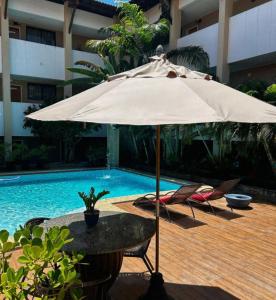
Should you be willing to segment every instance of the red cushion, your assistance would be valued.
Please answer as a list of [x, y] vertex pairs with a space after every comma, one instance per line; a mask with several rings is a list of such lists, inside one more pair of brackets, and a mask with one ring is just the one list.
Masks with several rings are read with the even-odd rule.
[[[170, 195], [167, 195], [160, 197], [160, 200], [159, 198], [160, 203], [164, 203], [165, 204], [170, 200], [172, 196]], [[154, 203], [156, 200], [155, 198]]]
[[202, 193], [197, 193], [192, 195], [191, 198], [192, 199], [196, 201], [204, 202], [209, 199], [212, 194], [213, 196], [213, 192], [204, 192]]

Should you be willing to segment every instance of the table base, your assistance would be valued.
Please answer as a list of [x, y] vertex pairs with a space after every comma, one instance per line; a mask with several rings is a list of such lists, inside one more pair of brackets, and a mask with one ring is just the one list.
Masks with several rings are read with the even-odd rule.
[[85, 263], [79, 265], [78, 270], [80, 272], [82, 281], [85, 282], [89, 282], [97, 280], [101, 280], [110, 277], [108, 280], [96, 287], [90, 288], [85, 288], [84, 292], [87, 299], [100, 300], [106, 300], [110, 299], [108, 296], [108, 292], [116, 280], [120, 272], [123, 260], [123, 251], [112, 253], [107, 254], [95, 255], [87, 255], [81, 263]]

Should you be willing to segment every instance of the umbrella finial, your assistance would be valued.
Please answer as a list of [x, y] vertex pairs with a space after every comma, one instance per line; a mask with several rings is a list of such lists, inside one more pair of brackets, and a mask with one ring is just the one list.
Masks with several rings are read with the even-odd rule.
[[158, 45], [156, 49], [156, 55], [160, 57], [165, 54], [164, 49], [162, 45]]

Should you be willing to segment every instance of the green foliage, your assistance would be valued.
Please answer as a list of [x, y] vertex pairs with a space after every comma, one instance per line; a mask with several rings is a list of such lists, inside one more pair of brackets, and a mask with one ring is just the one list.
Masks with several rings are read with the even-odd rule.
[[26, 161], [28, 159], [29, 155], [29, 150], [28, 146], [22, 143], [18, 144], [13, 144], [12, 149], [12, 161], [19, 162]]
[[49, 160], [49, 152], [54, 149], [56, 148], [54, 147], [45, 145], [41, 145], [38, 147], [36, 147], [29, 150], [29, 152], [28, 156], [29, 160], [33, 161], [37, 161], [44, 162]]
[[153, 47], [153, 42], [157, 36], [160, 44], [160, 39], [167, 38], [169, 31], [169, 22], [165, 19], [161, 19], [157, 24], [150, 24], [145, 15], [138, 5], [127, 3], [121, 3], [120, 5], [119, 22], [101, 30], [103, 32], [109, 36], [103, 40], [91, 40], [87, 42], [87, 47], [94, 52], [99, 53], [103, 56], [106, 56], [110, 54], [114, 55], [118, 55], [121, 57], [134, 57], [138, 59], [142, 58], [143, 60], [145, 52], [146, 52]]
[[276, 84], [273, 84], [271, 85], [265, 90], [264, 95], [264, 99], [268, 102], [272, 104], [276, 104]]
[[260, 80], [251, 80], [246, 82], [245, 82], [237, 86], [237, 89], [244, 93], [249, 94], [247, 95], [253, 96], [259, 99], [264, 100], [264, 94], [268, 86], [268, 83], [264, 81]]
[[[24, 122], [24, 128], [30, 128], [33, 135], [38, 137], [44, 142], [46, 142], [58, 144], [62, 143], [65, 149], [64, 152], [65, 152], [64, 156], [66, 161], [72, 161], [74, 156], [74, 151], [75, 147], [81, 140], [83, 135], [93, 129], [98, 130], [101, 125], [95, 124], [90, 124], [84, 128], [83, 123], [75, 122], [46, 122], [29, 119], [25, 117]], [[38, 107], [34, 105], [28, 107], [24, 114], [27, 115], [40, 109], [46, 107], [52, 103], [45, 102]]]
[[102, 145], [96, 145], [94, 146], [89, 146], [89, 148], [87, 154], [88, 160], [91, 164], [93, 166], [99, 166], [106, 165], [106, 146]]
[[186, 46], [188, 47], [184, 47], [169, 51], [167, 54], [167, 58], [174, 63], [179, 65], [183, 65], [191, 69], [203, 72], [208, 72], [209, 70], [210, 63], [208, 54], [206, 53], [202, 47], [198, 46]]
[[95, 193], [95, 188], [93, 187], [91, 187], [89, 194], [85, 194], [84, 192], [80, 192], [78, 193], [81, 198], [83, 201], [85, 205], [87, 211], [92, 212], [94, 211], [95, 207], [95, 206], [98, 201], [99, 200], [106, 195], [110, 193], [109, 191], [105, 191], [105, 190], [96, 194]]
[[[82, 299], [80, 286], [82, 285], [76, 270], [76, 265], [80, 263], [83, 258], [83, 254], [74, 253], [70, 256], [61, 250], [64, 246], [72, 241], [69, 229], [65, 227], [54, 227], [45, 232], [42, 227], [35, 226], [32, 228], [28, 227], [24, 228], [22, 227], [14, 233], [13, 239], [9, 237], [9, 233], [5, 230], [0, 231], [0, 294], [4, 295], [5, 299], [10, 300], [36, 299], [47, 300], [60, 300], [64, 299], [65, 295], [71, 295], [72, 299]], [[21, 266], [17, 270], [10, 266], [9, 263], [11, 256], [11, 251], [15, 250], [18, 246], [22, 248], [22, 255], [16, 260]]]
[[11, 156], [10, 153], [10, 147], [7, 145], [3, 143], [0, 143], [0, 164], [4, 164], [6, 155], [9, 157]]
[[[156, 47], [160, 44], [167, 44], [169, 33], [169, 23], [167, 19], [161, 19], [158, 23], [152, 24], [149, 23], [143, 11], [136, 4], [124, 3], [120, 4], [119, 22], [101, 30], [108, 37], [103, 40], [91, 40], [87, 42], [88, 49], [100, 55], [104, 65], [99, 66], [86, 61], [80, 61], [75, 64], [81, 68], [69, 68], [68, 70], [76, 74], [83, 75], [86, 77], [77, 78], [64, 82], [65, 85], [70, 84], [76, 84], [81, 85], [86, 84], [94, 86], [106, 80], [110, 76], [124, 71], [129, 70], [149, 62], [149, 58], [155, 54]], [[190, 46], [171, 51], [167, 53], [168, 59], [177, 64], [184, 65], [193, 69], [201, 71], [205, 71], [209, 69], [209, 58], [207, 53], [200, 47]]]
[[67, 85], [71, 84], [78, 85], [82, 85], [86, 84], [92, 87], [97, 85], [101, 83], [106, 80], [107, 80], [108, 76], [114, 75], [119, 72], [123, 70], [124, 61], [122, 59], [118, 64], [115, 59], [111, 54], [109, 57], [105, 57], [101, 56], [101, 58], [103, 65], [99, 66], [93, 63], [86, 61], [78, 61], [74, 64], [77, 66], [81, 66], [82, 68], [79, 67], [67, 68], [70, 72], [80, 75], [84, 75], [86, 77], [75, 78], [64, 82], [63, 85]]

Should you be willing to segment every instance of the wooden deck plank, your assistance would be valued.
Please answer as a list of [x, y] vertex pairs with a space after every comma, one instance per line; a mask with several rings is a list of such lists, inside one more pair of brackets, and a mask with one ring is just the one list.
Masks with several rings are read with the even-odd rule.
[[[258, 299], [276, 300], [276, 209], [274, 205], [259, 203], [252, 203], [252, 210], [235, 210], [233, 216], [222, 200], [213, 202], [215, 206], [226, 211], [220, 211], [216, 216], [200, 209], [195, 209], [196, 217], [202, 223], [201, 226], [191, 226], [191, 212], [187, 206], [176, 205], [169, 208], [174, 211], [183, 214], [181, 221], [177, 214], [177, 221], [181, 226], [161, 219], [160, 226], [161, 235], [160, 240], [160, 266], [166, 282], [166, 288], [176, 300], [195, 299]], [[122, 274], [129, 274], [119, 278], [112, 291], [114, 300], [134, 300], [146, 290], [148, 282], [139, 272], [145, 272], [146, 268], [140, 259], [124, 259]], [[116, 204], [125, 211], [147, 217], [153, 217], [152, 213], [133, 206], [131, 202]], [[147, 254], [154, 262], [154, 239]], [[118, 291], [124, 289], [124, 293], [119, 296]]]

